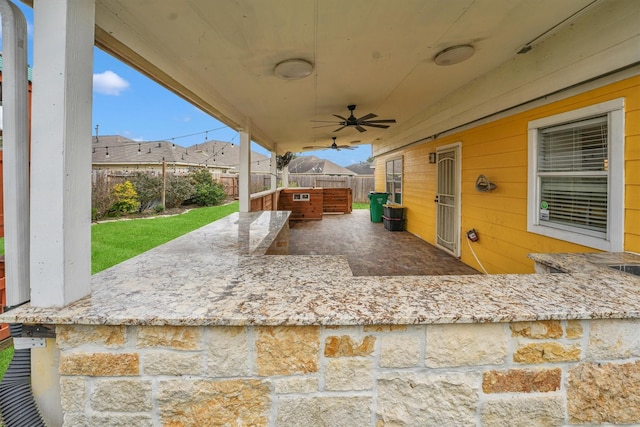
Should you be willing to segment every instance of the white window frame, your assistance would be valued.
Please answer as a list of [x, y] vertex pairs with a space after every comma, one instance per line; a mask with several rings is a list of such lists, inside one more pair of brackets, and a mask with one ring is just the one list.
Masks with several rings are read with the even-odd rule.
[[[399, 160], [401, 165], [400, 169], [400, 203], [396, 202], [394, 198], [395, 190], [395, 180], [391, 180], [393, 188], [388, 198], [388, 202], [391, 204], [402, 204], [404, 196], [404, 160], [402, 156], [386, 160], [385, 165], [385, 191], [389, 192], [389, 182], [387, 179], [388, 175], [388, 164], [390, 163], [394, 164], [395, 162]], [[395, 167], [394, 170], [395, 173]]]
[[[619, 98], [610, 101], [532, 121], [528, 125], [528, 198], [527, 231], [592, 248], [613, 252], [623, 251], [624, 230], [624, 98]], [[589, 235], [578, 228], [562, 229], [541, 224], [539, 220], [540, 204], [540, 179], [538, 173], [538, 129], [561, 124], [575, 122], [591, 117], [606, 114], [608, 117], [608, 132], [609, 136], [608, 147], [609, 154], [608, 173], [608, 192], [607, 225], [606, 236], [603, 238]]]

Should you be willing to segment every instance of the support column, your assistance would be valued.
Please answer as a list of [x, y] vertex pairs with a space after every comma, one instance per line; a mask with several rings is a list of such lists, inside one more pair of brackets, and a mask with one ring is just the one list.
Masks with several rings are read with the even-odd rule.
[[0, 14], [2, 18], [3, 66], [2, 72], [3, 76], [3, 174], [5, 253], [5, 268], [7, 303], [9, 307], [21, 304], [30, 299], [29, 269], [29, 165], [28, 114], [27, 39], [27, 27], [25, 17], [16, 5], [5, 0], [0, 0]]
[[33, 306], [44, 307], [64, 306], [90, 293], [91, 259], [91, 194], [92, 74], [95, 14], [95, 0], [34, 0], [34, 61], [32, 110], [31, 217], [31, 301]]
[[289, 186], [289, 176], [288, 165], [284, 167], [282, 171], [282, 187], [284, 188], [288, 188]]
[[270, 189], [274, 192], [277, 188], [277, 154], [275, 150], [270, 152], [271, 157], [270, 168], [270, 175], [271, 179], [270, 184]]
[[248, 121], [247, 124], [243, 130], [239, 132], [240, 134], [240, 145], [239, 149], [240, 153], [239, 176], [239, 212], [249, 212], [251, 205], [250, 194], [251, 176], [251, 139], [250, 124]]

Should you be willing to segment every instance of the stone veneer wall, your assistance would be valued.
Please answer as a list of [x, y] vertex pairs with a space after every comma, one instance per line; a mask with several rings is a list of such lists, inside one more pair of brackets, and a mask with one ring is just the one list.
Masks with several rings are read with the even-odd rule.
[[322, 327], [168, 327], [146, 326], [57, 326], [57, 343], [60, 349], [61, 396], [66, 426], [316, 426], [548, 426], [640, 423], [640, 321], [600, 320], [410, 326]]

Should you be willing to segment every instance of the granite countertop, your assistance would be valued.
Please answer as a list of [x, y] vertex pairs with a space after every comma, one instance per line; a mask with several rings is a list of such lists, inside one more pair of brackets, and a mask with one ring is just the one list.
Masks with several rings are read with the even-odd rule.
[[640, 262], [640, 256], [629, 254], [533, 254], [531, 259], [567, 273], [547, 274], [444, 276], [356, 277], [352, 275], [345, 256], [296, 256], [262, 255], [288, 217], [288, 213], [266, 212], [230, 216], [92, 276], [92, 294], [64, 308], [35, 308], [25, 305], [0, 316], [0, 321], [9, 323], [151, 325], [342, 325], [500, 322], [557, 319], [640, 318], [640, 277], [609, 269], [606, 264]]

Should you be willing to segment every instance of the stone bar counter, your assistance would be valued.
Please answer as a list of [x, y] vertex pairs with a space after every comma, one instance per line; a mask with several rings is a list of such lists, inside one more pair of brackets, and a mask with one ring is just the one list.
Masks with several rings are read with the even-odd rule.
[[91, 295], [64, 308], [47, 309], [24, 306], [0, 316], [1, 322], [54, 325], [64, 426], [160, 426], [230, 425], [287, 426], [540, 426], [640, 424], [640, 277], [612, 269], [609, 265], [640, 264], [640, 256], [629, 254], [533, 254], [537, 271], [558, 274], [377, 277], [353, 277], [344, 256], [287, 256], [288, 212], [262, 212], [232, 215], [93, 276]]

